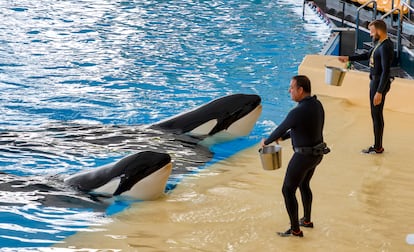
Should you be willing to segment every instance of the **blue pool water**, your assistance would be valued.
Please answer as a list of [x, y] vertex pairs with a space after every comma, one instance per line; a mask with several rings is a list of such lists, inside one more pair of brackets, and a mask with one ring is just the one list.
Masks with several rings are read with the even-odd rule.
[[[150, 124], [210, 101], [214, 98], [234, 93], [258, 93], [263, 99], [263, 113], [251, 135], [228, 143], [212, 146], [214, 163], [256, 143], [279, 123], [293, 105], [287, 90], [291, 76], [296, 75], [298, 65], [306, 54], [318, 53], [329, 36], [329, 28], [308, 10], [304, 21], [302, 17], [302, 0], [276, 0], [183, 1], [43, 0], [28, 0], [12, 1], [6, 0], [0, 2], [0, 133], [0, 171], [6, 180], [20, 180], [14, 188], [22, 186], [26, 181], [58, 175], [65, 175], [111, 162], [129, 153], [123, 146], [92, 146], [74, 142], [60, 142], [57, 132], [50, 138], [51, 129], [70, 123], [100, 127], [117, 125], [128, 126]], [[105, 211], [92, 211], [88, 207], [64, 206], [42, 203], [42, 197], [37, 194], [39, 188], [22, 192], [13, 189], [0, 191], [0, 243], [2, 247], [44, 247], [49, 246], [80, 230], [93, 230], [110, 221], [107, 215], [121, 210], [128, 203], [116, 202]]]

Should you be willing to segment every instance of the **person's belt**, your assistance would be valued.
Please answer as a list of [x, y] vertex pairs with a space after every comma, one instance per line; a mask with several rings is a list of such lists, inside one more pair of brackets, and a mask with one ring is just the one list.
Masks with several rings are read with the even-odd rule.
[[297, 153], [305, 155], [313, 155], [315, 156], [327, 154], [330, 152], [329, 146], [328, 148], [325, 142], [321, 143], [312, 147], [294, 147], [294, 152]]
[[313, 155], [313, 148], [311, 147], [294, 147], [294, 152], [297, 153], [307, 155]]

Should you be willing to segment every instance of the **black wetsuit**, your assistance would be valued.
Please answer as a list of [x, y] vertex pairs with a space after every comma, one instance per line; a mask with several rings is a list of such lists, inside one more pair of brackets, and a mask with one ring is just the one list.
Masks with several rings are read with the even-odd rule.
[[[271, 143], [280, 138], [285, 139], [291, 138], [292, 144], [294, 148], [303, 147], [312, 147], [323, 142], [324, 110], [322, 104], [318, 101], [316, 96], [309, 96], [300, 101], [296, 107], [290, 111], [285, 119], [271, 134], [264, 142], [266, 145]], [[290, 219], [291, 225], [291, 229], [295, 231], [299, 230], [298, 207], [297, 199], [295, 194], [298, 187], [300, 189], [304, 211], [304, 215], [305, 221], [311, 221], [312, 192], [309, 184], [317, 165], [321, 162], [323, 155], [302, 154], [295, 152], [290, 161], [287, 168], [282, 190], [284, 197], [286, 206]]]
[[[373, 122], [374, 137], [375, 137], [374, 147], [378, 149], [382, 148], [382, 143], [384, 127], [383, 109], [385, 101], [385, 97], [390, 88], [391, 81], [390, 70], [394, 54], [394, 49], [393, 42], [387, 38], [380, 44], [375, 45], [379, 47], [375, 47], [365, 54], [350, 56], [349, 59], [351, 61], [370, 60], [370, 102], [371, 114]], [[373, 100], [376, 93], [377, 92], [382, 94], [382, 100], [380, 104], [376, 106], [373, 105]], [[372, 52], [374, 52], [372, 59], [370, 59]]]

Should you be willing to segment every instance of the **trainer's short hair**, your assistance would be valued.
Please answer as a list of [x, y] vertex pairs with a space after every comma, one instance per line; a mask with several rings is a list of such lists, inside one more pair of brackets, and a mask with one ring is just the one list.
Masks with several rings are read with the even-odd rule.
[[381, 30], [385, 32], [387, 32], [387, 27], [386, 23], [382, 20], [378, 19], [379, 20], [375, 20], [371, 22], [368, 26], [369, 27], [374, 26], [376, 29]]
[[294, 80], [296, 80], [296, 83], [297, 87], [302, 87], [305, 93], [311, 93], [311, 83], [308, 77], [304, 75], [297, 75], [291, 78]]

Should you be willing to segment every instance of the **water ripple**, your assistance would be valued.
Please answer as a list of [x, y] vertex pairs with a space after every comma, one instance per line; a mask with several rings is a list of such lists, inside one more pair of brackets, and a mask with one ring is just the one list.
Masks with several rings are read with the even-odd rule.
[[0, 170], [9, 174], [1, 177], [5, 186], [15, 185], [28, 190], [20, 193], [4, 188], [0, 192], [0, 243], [5, 247], [47, 246], [81, 229], [93, 228], [110, 218], [101, 218], [100, 214], [84, 209], [64, 207], [53, 208], [38, 201], [49, 198], [74, 201], [93, 205], [88, 199], [74, 193], [68, 193], [64, 199], [62, 191], [52, 190], [46, 193], [38, 186], [43, 183], [56, 183], [56, 180], [44, 181], [45, 177], [57, 174], [65, 175], [111, 162], [130, 152], [154, 147], [147, 140], [163, 145], [174, 157], [175, 165], [189, 172], [196, 172], [202, 163], [196, 157], [211, 158], [211, 153], [168, 139], [164, 141], [147, 134], [136, 132], [136, 126], [153, 123], [207, 102], [214, 98], [235, 92], [260, 94], [264, 105], [263, 114], [251, 136], [225, 145], [215, 146], [213, 160], [223, 159], [244, 147], [256, 143], [261, 136], [277, 124], [292, 104], [286, 90], [290, 79], [305, 54], [318, 52], [329, 34], [329, 29], [319, 20], [311, 15], [301, 19], [302, 0], [226, 1], [163, 1], [69, 0], [65, 1], [43, 0], [0, 1], [0, 93]]

